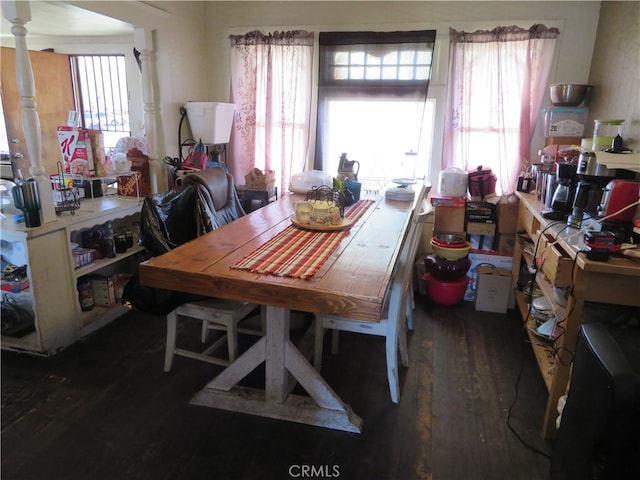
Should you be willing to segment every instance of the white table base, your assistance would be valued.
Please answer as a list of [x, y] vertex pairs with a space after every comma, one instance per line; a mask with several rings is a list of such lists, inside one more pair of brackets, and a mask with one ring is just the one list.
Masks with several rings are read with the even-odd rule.
[[[209, 383], [191, 399], [191, 404], [313, 425], [339, 430], [361, 433], [362, 419], [353, 412], [350, 407], [343, 402], [291, 341], [289, 337], [290, 310], [286, 308], [267, 306], [266, 334]], [[265, 361], [265, 390], [238, 386], [239, 382], [259, 366]], [[310, 396], [294, 395], [290, 393], [297, 381]]]

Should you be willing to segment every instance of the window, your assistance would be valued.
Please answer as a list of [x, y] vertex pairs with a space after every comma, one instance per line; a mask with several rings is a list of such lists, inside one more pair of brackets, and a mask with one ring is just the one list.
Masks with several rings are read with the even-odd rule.
[[124, 55], [73, 55], [71, 59], [77, 99], [76, 103], [81, 115], [81, 125], [88, 129], [100, 130], [104, 133], [105, 147], [114, 147], [118, 139], [122, 137], [130, 136], [130, 127], [128, 101], [128, 93]]
[[315, 167], [335, 174], [342, 153], [347, 153], [348, 160], [357, 160], [360, 164], [359, 178], [367, 189], [380, 189], [393, 177], [428, 177], [430, 160], [435, 102], [427, 98], [435, 38], [435, 30], [405, 32], [326, 32], [320, 34], [318, 110], [318, 122]]
[[515, 26], [497, 27], [490, 31], [460, 32], [451, 29], [449, 92], [446, 112], [443, 148], [443, 167], [453, 166], [467, 170], [479, 167], [491, 168], [498, 178], [496, 189], [498, 195], [514, 192], [519, 173], [527, 168], [530, 160], [530, 148], [542, 100], [547, 91], [547, 79], [559, 30], [537, 24], [527, 29]]

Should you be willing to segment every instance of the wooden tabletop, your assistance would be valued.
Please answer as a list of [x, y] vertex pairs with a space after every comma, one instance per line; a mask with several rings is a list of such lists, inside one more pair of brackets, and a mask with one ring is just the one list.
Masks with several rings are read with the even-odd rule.
[[303, 195], [285, 194], [281, 199], [158, 257], [153, 258], [140, 265], [140, 277], [143, 285], [221, 298], [238, 300], [308, 312], [334, 314], [361, 320], [380, 321], [385, 296], [402, 241], [408, 230], [407, 225], [415, 202], [389, 201], [382, 195], [371, 197], [375, 202], [345, 236], [337, 249], [311, 279], [305, 280], [253, 273], [230, 268], [237, 262], [291, 225], [290, 219], [294, 212], [294, 201], [303, 200]]

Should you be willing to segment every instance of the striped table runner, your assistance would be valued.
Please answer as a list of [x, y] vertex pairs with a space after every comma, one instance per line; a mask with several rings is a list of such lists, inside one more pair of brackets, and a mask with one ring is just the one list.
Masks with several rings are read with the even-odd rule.
[[[244, 270], [258, 273], [304, 279], [311, 278], [335, 250], [344, 236], [349, 231], [332, 231], [326, 232], [306, 230], [294, 226], [290, 226], [230, 268]], [[371, 200], [362, 200], [346, 209], [345, 216], [355, 223], [375, 201]]]

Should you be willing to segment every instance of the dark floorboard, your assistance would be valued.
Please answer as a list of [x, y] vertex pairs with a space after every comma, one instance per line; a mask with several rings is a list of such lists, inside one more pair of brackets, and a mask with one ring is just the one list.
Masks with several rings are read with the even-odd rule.
[[[322, 372], [337, 393], [364, 419], [364, 429], [360, 435], [193, 406], [187, 402], [221, 368], [177, 356], [171, 374], [162, 373], [165, 329], [163, 318], [132, 312], [54, 357], [44, 358], [6, 352], [2, 352], [2, 478], [7, 480], [34, 479], [278, 479], [299, 478], [471, 480], [535, 480], [548, 478], [549, 460], [523, 446], [507, 426], [507, 414], [514, 399], [517, 377], [522, 374], [510, 424], [530, 446], [550, 453], [550, 446], [540, 438], [540, 432], [546, 400], [546, 391], [532, 353], [521, 333], [521, 322], [515, 312], [505, 315], [475, 312], [469, 303], [454, 307], [435, 307], [418, 298], [415, 330], [410, 337], [410, 368], [402, 370], [402, 397], [399, 405], [392, 404], [388, 394], [383, 339], [342, 332], [339, 353], [333, 357], [327, 345]], [[197, 343], [200, 325], [186, 323], [181, 335]], [[314, 469], [315, 475], [302, 476], [303, 466]], [[249, 381], [261, 382], [259, 375]]]

